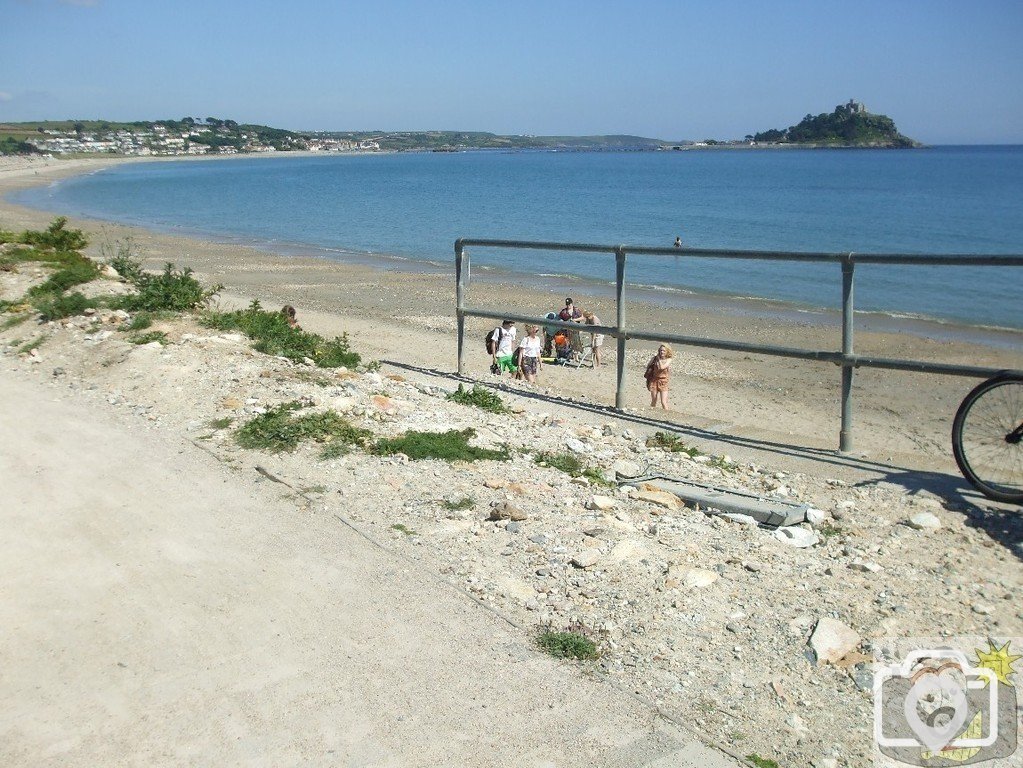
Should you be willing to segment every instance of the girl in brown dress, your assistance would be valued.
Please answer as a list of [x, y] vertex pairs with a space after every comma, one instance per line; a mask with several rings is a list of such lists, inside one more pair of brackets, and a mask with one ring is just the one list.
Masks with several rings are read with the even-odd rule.
[[659, 400], [662, 408], [667, 411], [667, 392], [669, 387], [671, 359], [673, 355], [671, 348], [667, 345], [662, 344], [658, 349], [657, 354], [649, 361], [644, 375], [647, 383], [647, 387], [651, 394], [651, 407], [655, 407]]

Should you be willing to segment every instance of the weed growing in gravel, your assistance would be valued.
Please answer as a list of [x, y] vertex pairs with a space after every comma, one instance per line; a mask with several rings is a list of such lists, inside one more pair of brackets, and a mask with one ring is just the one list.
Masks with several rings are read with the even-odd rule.
[[118, 241], [111, 245], [107, 243], [102, 244], [100, 248], [101, 254], [106, 262], [117, 271], [120, 276], [133, 283], [137, 283], [142, 274], [142, 261], [138, 255], [139, 250], [133, 239], [129, 237], [124, 240]]
[[446, 510], [453, 511], [462, 511], [472, 509], [475, 505], [476, 501], [474, 497], [469, 496], [452, 500], [446, 499], [442, 501], [442, 505]]
[[451, 430], [439, 433], [411, 431], [394, 438], [386, 438], [379, 440], [372, 450], [375, 454], [382, 455], [403, 454], [414, 460], [435, 458], [451, 462], [456, 461], [498, 460], [505, 461], [510, 458], [506, 447], [499, 450], [481, 448], [470, 446], [468, 442], [475, 434], [475, 430], [469, 428], [462, 430]]
[[0, 331], [6, 331], [19, 325], [29, 319], [29, 314], [20, 314], [8, 318], [1, 323], [0, 324]]
[[679, 452], [684, 453], [691, 457], [700, 456], [700, 451], [694, 447], [688, 445], [678, 436], [663, 432], [658, 432], [646, 440], [647, 447], [653, 447], [662, 449], [671, 452]]
[[413, 536], [418, 535], [417, 531], [409, 528], [403, 524], [398, 523], [391, 526], [392, 529], [402, 533], [409, 536]]
[[754, 753], [746, 756], [748, 757], [746, 758], [758, 768], [780, 768], [777, 762], [773, 760], [764, 758]]
[[151, 331], [147, 333], [134, 333], [127, 338], [129, 342], [136, 345], [144, 345], [155, 341], [163, 344], [167, 343], [167, 334], [163, 331]]
[[301, 441], [309, 439], [329, 444], [340, 443], [346, 445], [365, 445], [372, 435], [368, 430], [355, 427], [334, 411], [315, 412], [296, 417], [292, 413], [302, 408], [302, 403], [290, 402], [277, 406], [254, 418], [238, 430], [236, 439], [243, 448], [266, 450], [275, 453], [294, 450]]
[[40, 336], [35, 339], [21, 345], [17, 350], [19, 354], [23, 354], [28, 353], [35, 349], [39, 348], [46, 340], [46, 336]]
[[594, 467], [588, 467], [581, 472], [581, 476], [589, 480], [592, 485], [603, 487], [617, 487], [617, 483], [609, 480], [605, 477], [602, 471]]
[[536, 641], [539, 648], [555, 658], [569, 658], [581, 660], [595, 659], [599, 656], [596, 645], [593, 641], [581, 634], [574, 632], [561, 632], [545, 631], [538, 635]]
[[601, 470], [594, 467], [585, 467], [582, 461], [574, 454], [570, 452], [553, 453], [549, 452], [541, 452], [535, 455], [534, 460], [538, 465], [551, 467], [574, 477], [585, 477], [593, 484], [605, 487], [613, 487], [617, 484], [606, 479]]
[[460, 382], [456, 391], [447, 395], [447, 400], [479, 408], [490, 413], [500, 414], [509, 412], [508, 408], [500, 397], [489, 389], [475, 384], [471, 390], [466, 390]]
[[221, 430], [230, 426], [234, 421], [233, 417], [227, 416], [210, 421], [208, 426], [212, 429], [217, 430]]
[[350, 349], [347, 334], [328, 340], [316, 334], [306, 332], [290, 326], [283, 314], [263, 310], [258, 301], [253, 301], [247, 309], [233, 312], [207, 312], [199, 319], [203, 325], [222, 331], [239, 331], [256, 341], [255, 347], [258, 351], [299, 361], [305, 358], [312, 359], [318, 367], [327, 368], [345, 367], [356, 368], [361, 362], [361, 357]]
[[537, 454], [534, 459], [537, 464], [548, 466], [573, 476], [581, 474], [583, 470], [583, 465], [576, 455], [570, 452], [554, 453], [545, 451]]
[[151, 327], [153, 322], [153, 317], [151, 313], [145, 312], [140, 312], [132, 318], [130, 322], [123, 325], [118, 329], [122, 331], [138, 331], [145, 330]]

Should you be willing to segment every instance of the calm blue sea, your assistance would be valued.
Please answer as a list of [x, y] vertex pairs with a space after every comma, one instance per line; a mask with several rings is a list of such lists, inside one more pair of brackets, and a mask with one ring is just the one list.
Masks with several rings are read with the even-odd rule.
[[[378, 255], [452, 265], [454, 241], [460, 236], [670, 246], [677, 235], [693, 247], [769, 250], [933, 253], [1023, 253], [1023, 147], [970, 147], [933, 147], [914, 151], [768, 150], [611, 153], [495, 152], [263, 158], [125, 165], [16, 194], [14, 201], [36, 207], [182, 233], [217, 237], [292, 252], [313, 252], [343, 260]], [[972, 325], [1023, 328], [1023, 268], [861, 266], [856, 271], [856, 306], [861, 310], [926, 317]], [[629, 280], [662, 289], [769, 298], [805, 307], [840, 307], [839, 266], [665, 257], [629, 257]], [[526, 282], [556, 273], [606, 282], [614, 280], [613, 258], [568, 253], [476, 251], [472, 252], [473, 269], [509, 270]]]

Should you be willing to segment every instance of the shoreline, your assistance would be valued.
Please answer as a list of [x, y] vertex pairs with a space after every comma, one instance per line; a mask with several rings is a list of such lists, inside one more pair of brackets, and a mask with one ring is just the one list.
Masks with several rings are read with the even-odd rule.
[[[353, 248], [320, 246], [308, 243], [261, 240], [243, 235], [219, 234], [126, 220], [107, 219], [87, 213], [73, 215], [78, 220], [148, 231], [161, 235], [254, 249], [277, 257], [322, 259], [335, 263], [363, 266], [383, 270], [400, 270], [450, 276], [450, 267], [436, 260]], [[741, 317], [800, 323], [810, 320], [827, 327], [841, 327], [841, 309], [789, 300], [733, 294], [683, 286], [664, 286], [627, 282], [627, 300], [675, 311], [693, 310], [719, 312]], [[986, 345], [1023, 354], [1023, 329], [883, 309], [856, 309], [856, 331], [884, 333], [907, 333], [934, 340], [944, 340]], [[535, 274], [484, 265], [476, 267], [475, 280], [521, 286], [528, 277], [530, 290], [585, 294], [614, 302], [614, 284], [597, 278], [561, 273]], [[69, 160], [48, 158], [47, 169], [68, 162], [85, 165], [73, 173], [47, 173], [51, 183], [76, 175], [88, 175], [123, 163], [236, 161], [246, 159], [324, 156], [318, 152], [290, 152], [206, 157], [195, 156], [88, 158]], [[9, 200], [8, 195], [23, 189], [45, 185], [43, 181], [9, 185], [5, 183], [6, 168], [0, 163], [0, 203], [27, 210], [49, 212], [52, 216], [67, 215], [58, 208], [38, 208]], [[391, 154], [359, 152], [345, 155]]]
[[[150, 269], [170, 262], [193, 269], [204, 282], [226, 284], [222, 303], [237, 307], [256, 297], [266, 306], [293, 304], [304, 327], [325, 335], [349, 333], [354, 347], [368, 359], [451, 372], [455, 367], [454, 278], [443, 266], [430, 272], [411, 261], [394, 262], [394, 269], [238, 244], [72, 217], [70, 223], [90, 236], [90, 253], [129, 239], [136, 244]], [[707, 441], [718, 439], [746, 445], [729, 449], [736, 454], [761, 455], [782, 446], [791, 451], [832, 452], [837, 448], [839, 427], [840, 368], [827, 364], [695, 348], [678, 349], [669, 413], [649, 411], [641, 374], [652, 345], [630, 341], [626, 361], [629, 409], [654, 416]], [[947, 437], [957, 405], [976, 382], [954, 377], [862, 369], [856, 372], [854, 430], [857, 456], [869, 456], [906, 468], [957, 475]], [[707, 338], [734, 339], [808, 349], [841, 349], [841, 324], [820, 314], [789, 312], [754, 316], [716, 298], [689, 297], [695, 306], [668, 307], [630, 288], [628, 314], [630, 327]], [[962, 327], [942, 328], [909, 318], [893, 330], [877, 330], [877, 321], [857, 313], [856, 350], [859, 354], [1006, 368], [1023, 367], [1017, 332], [972, 332], [961, 339]], [[537, 316], [559, 307], [567, 295], [609, 322], [615, 315], [612, 288], [553, 278], [551, 284], [523, 286], [510, 274], [484, 278], [477, 271], [467, 293], [467, 306]], [[4, 198], [12, 190], [135, 160], [107, 159], [27, 161], [18, 169], [0, 163], [0, 227], [16, 230], [45, 227], [56, 214], [17, 206]], [[581, 403], [604, 406], [614, 403], [614, 344], [605, 344], [605, 365], [599, 369], [543, 369], [540, 389]], [[483, 383], [492, 383], [482, 340], [490, 324], [470, 317], [466, 325], [467, 373]], [[977, 337], [1016, 337], [1017, 345], [979, 344]], [[791, 466], [804, 466], [797, 456]]]

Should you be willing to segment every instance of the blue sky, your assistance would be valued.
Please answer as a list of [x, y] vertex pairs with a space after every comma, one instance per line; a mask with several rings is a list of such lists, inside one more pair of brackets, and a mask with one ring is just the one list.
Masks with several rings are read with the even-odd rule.
[[476, 130], [515, 134], [632, 134], [665, 139], [739, 138], [757, 130], [787, 126], [853, 98], [894, 119], [902, 132], [927, 143], [1023, 143], [1023, 1], [893, 0], [744, 2], [519, 0], [512, 2], [433, 0], [429, 2], [282, 0], [0, 0], [0, 121], [73, 118], [127, 120], [214, 116], [304, 130]]

